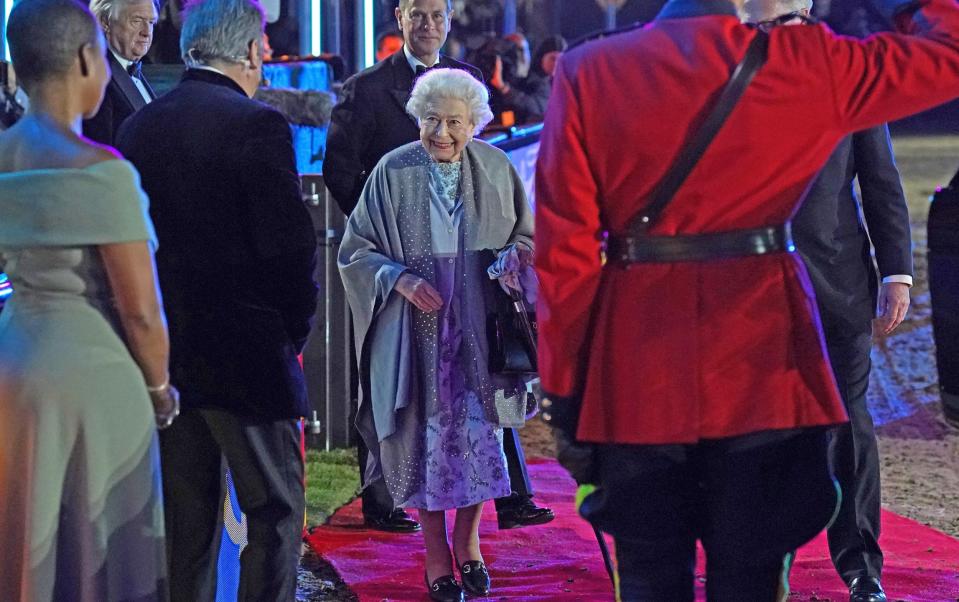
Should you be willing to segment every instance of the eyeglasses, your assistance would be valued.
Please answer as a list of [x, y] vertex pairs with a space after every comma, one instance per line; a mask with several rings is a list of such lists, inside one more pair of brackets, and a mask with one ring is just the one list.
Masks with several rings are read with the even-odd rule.
[[774, 19], [756, 22], [754, 25], [762, 31], [767, 33], [776, 27], [788, 24], [790, 22], [798, 19], [807, 24], [815, 22], [812, 18], [799, 11], [795, 11], [779, 16]]
[[454, 118], [446, 119], [442, 119], [436, 116], [431, 115], [423, 118], [420, 123], [425, 126], [430, 130], [434, 131], [439, 129], [440, 125], [445, 122], [448, 131], [452, 133], [458, 133], [466, 130], [468, 125], [461, 120]]

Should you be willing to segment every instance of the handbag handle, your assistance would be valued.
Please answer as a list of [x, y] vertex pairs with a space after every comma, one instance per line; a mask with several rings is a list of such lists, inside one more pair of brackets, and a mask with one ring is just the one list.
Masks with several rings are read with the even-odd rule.
[[672, 200], [732, 112], [736, 106], [755, 75], [766, 61], [769, 35], [758, 29], [756, 34], [749, 46], [743, 59], [737, 66], [722, 92], [714, 108], [657, 186], [652, 196], [653, 200], [636, 215], [629, 223], [628, 232], [634, 235], [641, 235], [656, 221], [664, 209]]

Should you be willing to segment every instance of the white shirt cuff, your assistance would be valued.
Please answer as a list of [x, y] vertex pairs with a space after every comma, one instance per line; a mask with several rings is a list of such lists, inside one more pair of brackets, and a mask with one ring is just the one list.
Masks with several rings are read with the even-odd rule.
[[909, 286], [913, 286], [913, 280], [912, 276], [908, 275], [900, 274], [896, 274], [887, 276], [882, 279], [882, 284], [891, 283], [901, 283], [905, 284]]

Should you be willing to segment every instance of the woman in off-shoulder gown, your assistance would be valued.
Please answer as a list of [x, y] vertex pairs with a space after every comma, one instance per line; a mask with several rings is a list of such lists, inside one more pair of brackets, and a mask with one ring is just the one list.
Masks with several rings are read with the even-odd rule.
[[0, 601], [80, 600], [84, 601], [163, 600], [167, 598], [164, 534], [157, 431], [175, 418], [177, 399], [167, 380], [168, 341], [152, 260], [155, 240], [138, 174], [128, 162], [78, 136], [80, 117], [95, 112], [109, 76], [103, 37], [88, 11], [73, 0], [33, 0], [14, 7], [9, 24], [10, 43], [15, 61], [35, 50], [24, 36], [44, 24], [66, 32], [61, 49], [46, 42], [52, 54], [69, 48], [70, 71], [44, 71], [56, 60], [16, 65], [32, 101], [30, 112], [14, 127], [0, 135], [0, 268], [8, 273], [15, 291], [0, 315], [0, 534]]

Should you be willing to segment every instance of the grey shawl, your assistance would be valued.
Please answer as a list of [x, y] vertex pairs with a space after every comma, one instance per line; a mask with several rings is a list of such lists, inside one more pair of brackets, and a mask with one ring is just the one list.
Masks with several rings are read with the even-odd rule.
[[[424, 314], [392, 289], [402, 273], [409, 270], [435, 285], [431, 243], [429, 169], [432, 160], [420, 142], [413, 142], [388, 153], [372, 171], [346, 229], [337, 260], [352, 313], [360, 377], [360, 403], [355, 424], [372, 452], [366, 482], [375, 479], [383, 471], [394, 502], [403, 502], [416, 486], [416, 468], [421, 460], [426, 418], [435, 414], [438, 406], [436, 378], [438, 333], [437, 314]], [[472, 365], [465, 366], [471, 388], [481, 397], [488, 419], [496, 423], [495, 397], [517, 393], [522, 384], [514, 379], [500, 379], [489, 374], [487, 366], [486, 301], [495, 285], [485, 273], [493, 256], [484, 250], [498, 251], [510, 243], [521, 242], [532, 247], [533, 217], [520, 179], [504, 152], [476, 139], [464, 148], [460, 189], [464, 211], [459, 251], [464, 269], [463, 330]], [[370, 366], [377, 366], [376, 374], [370, 374]]]

